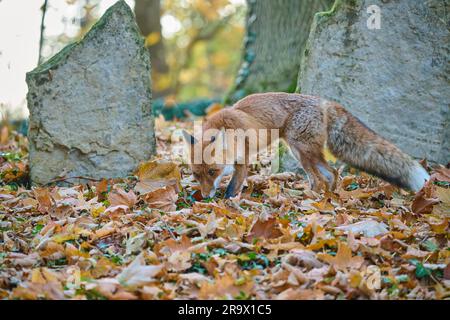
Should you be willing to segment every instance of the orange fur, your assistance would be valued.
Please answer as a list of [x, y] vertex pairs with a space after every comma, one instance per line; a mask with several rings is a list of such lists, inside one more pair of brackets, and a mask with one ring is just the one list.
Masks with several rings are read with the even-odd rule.
[[[232, 107], [221, 110], [207, 119], [203, 126], [203, 130], [210, 129], [279, 129], [280, 138], [286, 141], [306, 172], [312, 189], [317, 191], [323, 188], [334, 190], [338, 177], [336, 170], [329, 166], [323, 155], [323, 148], [326, 143], [332, 153], [338, 158], [353, 166], [375, 175], [398, 186], [416, 191], [420, 189], [429, 177], [425, 170], [415, 161], [395, 146], [368, 128], [336, 102], [327, 101], [318, 97], [298, 94], [278, 93], [251, 94], [239, 101]], [[191, 165], [194, 176], [200, 183], [203, 196], [212, 195], [216, 188], [214, 184], [223, 174], [223, 170], [228, 166], [220, 164], [208, 165], [204, 163]], [[227, 197], [234, 196], [240, 191], [247, 174], [246, 164], [234, 166], [234, 173], [226, 193]], [[212, 142], [201, 139], [202, 150]]]

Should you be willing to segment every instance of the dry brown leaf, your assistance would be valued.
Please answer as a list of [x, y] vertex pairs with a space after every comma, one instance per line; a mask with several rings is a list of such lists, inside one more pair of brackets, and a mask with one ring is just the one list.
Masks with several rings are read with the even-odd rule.
[[252, 227], [249, 233], [246, 237], [247, 242], [252, 242], [256, 238], [268, 239], [272, 239], [280, 237], [282, 233], [279, 228], [277, 218], [270, 218], [265, 221], [257, 220], [255, 224]]
[[144, 197], [144, 200], [148, 205], [151, 208], [157, 209], [168, 212], [176, 210], [176, 202], [178, 199], [178, 194], [173, 187], [169, 186], [160, 188], [147, 193]]
[[108, 200], [111, 206], [111, 207], [122, 206], [127, 206], [128, 208], [132, 208], [136, 203], [137, 202], [137, 198], [133, 191], [131, 190], [127, 192], [120, 188], [116, 188], [110, 192], [108, 196]]
[[96, 194], [99, 200], [99, 201], [103, 201], [105, 198], [105, 194], [108, 190], [108, 180], [106, 179], [102, 179], [96, 186]]
[[188, 251], [176, 251], [172, 253], [171, 253], [168, 258], [168, 269], [175, 272], [180, 272], [189, 269], [192, 265], [190, 261], [191, 259], [191, 253]]
[[433, 212], [431, 213], [441, 216], [445, 217], [450, 218], [450, 188], [436, 187], [435, 188], [435, 193], [437, 198], [440, 202], [433, 207]]
[[449, 280], [450, 280], [450, 263], [448, 263], [444, 270], [443, 274], [444, 278], [444, 279]]
[[316, 258], [316, 254], [315, 252], [309, 250], [295, 249], [290, 251], [290, 253], [282, 258], [282, 262], [285, 262], [290, 264], [291, 265], [304, 267], [308, 269], [319, 268], [320, 268], [324, 265]]
[[357, 269], [361, 267], [364, 261], [364, 258], [360, 256], [352, 256], [352, 252], [350, 248], [344, 243], [340, 241], [338, 248], [338, 250], [335, 257], [328, 254], [320, 253], [316, 256], [321, 260], [332, 265], [337, 270], [346, 271], [350, 269]]
[[334, 212], [335, 208], [331, 203], [331, 199], [329, 198], [324, 198], [324, 199], [318, 202], [314, 202], [310, 204], [321, 212], [326, 213]]
[[181, 174], [178, 165], [174, 163], [165, 161], [160, 161], [156, 160], [141, 164], [138, 168], [136, 174], [139, 180], [139, 181], [134, 189], [141, 194], [145, 194], [168, 186], [174, 187], [176, 194], [181, 188], [180, 182], [181, 178]]
[[248, 294], [252, 291], [253, 283], [246, 280], [243, 284], [237, 284], [237, 282], [231, 275], [226, 274], [216, 278], [214, 283], [205, 282], [201, 285], [199, 295], [199, 299], [231, 299], [235, 298], [242, 292]]
[[189, 250], [192, 246], [193, 245], [190, 238], [183, 234], [180, 240], [181, 241], [178, 241], [174, 239], [169, 239], [160, 243], [156, 244], [155, 249], [155, 251], [159, 251], [164, 248], [166, 247], [171, 253], [173, 253], [177, 251], [185, 251]]
[[38, 210], [42, 213], [48, 213], [51, 208], [53, 204], [53, 203], [50, 192], [47, 188], [35, 188], [33, 191], [35, 197], [39, 204], [38, 206]]
[[435, 204], [439, 203], [439, 200], [434, 197], [434, 182], [437, 178], [435, 176], [431, 176], [429, 181], [427, 181], [423, 188], [416, 194], [414, 199], [411, 205], [411, 209], [414, 213], [419, 214], [426, 214], [431, 213]]
[[10, 259], [14, 265], [25, 267], [29, 268], [37, 264], [41, 259], [39, 254], [35, 252], [29, 254], [28, 255], [20, 253], [11, 253], [8, 255], [8, 259]]
[[12, 293], [12, 297], [17, 299], [34, 300], [41, 299], [62, 300], [66, 299], [63, 292], [63, 286], [59, 283], [52, 282], [44, 284], [36, 283], [25, 283], [21, 285], [14, 289]]
[[401, 257], [405, 259], [420, 258], [420, 259], [426, 257], [431, 254], [429, 252], [420, 250], [415, 248], [411, 246], [408, 246], [407, 252]]
[[1, 130], [0, 131], [0, 145], [4, 145], [8, 143], [9, 137], [9, 130], [8, 126], [2, 126]]
[[142, 286], [155, 281], [155, 277], [162, 271], [163, 267], [162, 265], [145, 265], [144, 253], [141, 253], [134, 259], [132, 263], [125, 268], [116, 278], [120, 283], [126, 287], [135, 287]]
[[90, 270], [90, 274], [91, 274], [93, 278], [98, 278], [108, 276], [113, 270], [117, 269], [117, 266], [112, 262], [108, 259], [104, 257], [101, 257], [95, 264], [93, 268]]
[[310, 289], [297, 289], [289, 288], [287, 289], [276, 296], [276, 300], [323, 300], [324, 298], [324, 292], [320, 290]]
[[366, 237], [374, 237], [386, 234], [388, 231], [387, 226], [383, 223], [378, 222], [374, 220], [364, 220], [352, 224], [336, 227], [337, 230], [341, 230], [343, 231], [350, 232], [356, 235], [358, 234], [362, 234]]

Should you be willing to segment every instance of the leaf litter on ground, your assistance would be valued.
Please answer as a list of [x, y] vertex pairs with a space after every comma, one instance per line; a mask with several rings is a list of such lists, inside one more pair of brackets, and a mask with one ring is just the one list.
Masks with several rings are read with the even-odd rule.
[[112, 179], [73, 185], [32, 187], [28, 184], [27, 139], [12, 131], [2, 130], [0, 166], [0, 299], [450, 299], [450, 259], [449, 236], [450, 202], [450, 170], [439, 165], [432, 170], [431, 180], [416, 194], [397, 189], [374, 177], [345, 168], [335, 193], [315, 193], [310, 191], [304, 177], [291, 173], [271, 174], [269, 160], [253, 167], [246, 187], [238, 197], [226, 201], [219, 196], [212, 199], [203, 199], [197, 194], [198, 187], [185, 163], [174, 155], [174, 149], [182, 149], [182, 141], [173, 132], [189, 124], [168, 122], [157, 127], [158, 156], [139, 166], [133, 176], [126, 179]]

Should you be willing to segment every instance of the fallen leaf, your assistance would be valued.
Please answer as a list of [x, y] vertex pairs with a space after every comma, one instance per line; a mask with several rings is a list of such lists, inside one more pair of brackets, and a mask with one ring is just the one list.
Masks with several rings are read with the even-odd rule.
[[329, 198], [324, 198], [324, 199], [318, 202], [314, 202], [310, 204], [321, 212], [325, 213], [329, 213], [334, 212], [335, 208], [331, 203], [331, 199]]
[[11, 253], [8, 255], [8, 259], [10, 259], [14, 265], [25, 267], [31, 267], [35, 265], [40, 261], [40, 257], [38, 253], [34, 252], [28, 255], [20, 253]]
[[405, 259], [419, 258], [423, 258], [431, 254], [429, 252], [420, 250], [415, 248], [411, 246], [408, 246], [407, 252], [401, 257]]
[[141, 194], [145, 194], [168, 186], [174, 187], [176, 194], [181, 188], [180, 182], [181, 178], [181, 174], [177, 164], [171, 162], [163, 161], [159, 161], [155, 160], [141, 164], [137, 169], [136, 174], [139, 180], [135, 188], [135, 190]]
[[144, 253], [141, 253], [134, 259], [132, 263], [125, 268], [116, 278], [120, 283], [126, 287], [136, 287], [145, 285], [155, 281], [154, 277], [158, 275], [164, 267], [161, 265], [154, 265], [146, 266], [145, 263]]
[[116, 188], [110, 192], [108, 196], [108, 200], [110, 204], [112, 207], [119, 206], [127, 206], [128, 208], [132, 208], [135, 204], [137, 202], [137, 198], [133, 191], [131, 190], [127, 192], [120, 188]]
[[38, 210], [42, 213], [48, 213], [51, 208], [53, 204], [49, 190], [45, 188], [35, 188], [33, 191], [37, 201], [38, 201], [39, 205], [38, 206]]
[[295, 249], [290, 251], [290, 253], [282, 258], [282, 261], [290, 264], [295, 266], [299, 266], [307, 268], [307, 269], [320, 268], [323, 266], [323, 263], [319, 261], [316, 257], [316, 253], [312, 251], [308, 250]]
[[190, 261], [191, 259], [191, 253], [188, 251], [176, 251], [169, 255], [167, 262], [168, 260], [168, 269], [175, 272], [180, 272], [189, 269], [192, 265]]
[[176, 202], [178, 199], [178, 195], [173, 187], [164, 187], [152, 191], [145, 194], [144, 200], [148, 205], [151, 208], [157, 209], [168, 212], [176, 210]]
[[385, 234], [388, 232], [387, 226], [383, 223], [378, 222], [374, 220], [364, 220], [352, 224], [340, 226], [335, 228], [335, 229], [353, 233], [354, 235], [361, 234], [367, 237], [374, 237]]
[[431, 213], [435, 204], [439, 203], [439, 200], [433, 197], [433, 183], [435, 179], [432, 176], [425, 184], [423, 188], [416, 194], [414, 199], [411, 205], [411, 209], [414, 213], [419, 214], [426, 214]]
[[143, 247], [147, 241], [147, 237], [146, 233], [141, 233], [129, 238], [126, 242], [126, 253], [127, 255], [140, 251]]
[[446, 280], [450, 280], [450, 263], [448, 263], [444, 270], [444, 271], [443, 275]]
[[320, 290], [308, 289], [299, 289], [289, 288], [277, 295], [276, 300], [323, 300], [324, 298], [324, 292]]
[[321, 260], [334, 266], [336, 270], [345, 271], [351, 269], [356, 269], [360, 268], [364, 261], [364, 258], [360, 256], [353, 256], [350, 248], [344, 243], [340, 242], [338, 246], [338, 250], [335, 257], [328, 254], [322, 253], [317, 254], [317, 257]]
[[252, 242], [255, 238], [270, 239], [281, 237], [282, 233], [279, 229], [277, 219], [273, 218], [270, 218], [265, 221], [257, 220], [255, 224], [252, 227], [249, 233], [246, 237], [247, 242]]
[[235, 299], [242, 292], [248, 294], [252, 291], [253, 283], [246, 281], [242, 284], [237, 282], [232, 276], [226, 274], [216, 278], [214, 283], [207, 282], [203, 282], [200, 288], [199, 297], [201, 299]]

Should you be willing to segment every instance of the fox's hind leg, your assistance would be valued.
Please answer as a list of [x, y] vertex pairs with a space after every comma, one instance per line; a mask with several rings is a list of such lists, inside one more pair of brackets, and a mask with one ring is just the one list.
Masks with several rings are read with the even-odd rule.
[[338, 172], [329, 165], [325, 160], [323, 156], [322, 151], [320, 148], [309, 146], [296, 141], [289, 143], [292, 151], [295, 156], [300, 163], [307, 174], [311, 189], [314, 191], [320, 191], [322, 184], [329, 191], [333, 191], [335, 190], [338, 178]]
[[324, 116], [321, 111], [321, 109], [314, 106], [303, 107], [298, 110], [289, 121], [284, 132], [284, 137], [294, 154], [300, 162], [303, 168], [307, 173], [312, 190], [318, 191], [323, 187], [329, 190], [334, 190], [336, 183], [337, 172], [332, 168], [328, 164], [325, 160], [323, 155], [323, 151], [326, 139], [326, 126], [323, 120]]
[[326, 184], [328, 191], [334, 191], [336, 188], [339, 176], [339, 174], [337, 170], [333, 168], [327, 163], [322, 154], [320, 154], [317, 165], [316, 166], [319, 171], [325, 179], [326, 180]]
[[322, 181], [320, 174], [318, 170], [314, 164], [315, 161], [311, 158], [309, 154], [297, 146], [290, 144], [292, 152], [296, 158], [300, 163], [305, 172], [306, 172], [311, 190], [319, 192], [321, 187]]

